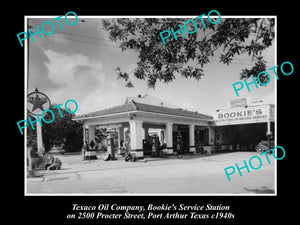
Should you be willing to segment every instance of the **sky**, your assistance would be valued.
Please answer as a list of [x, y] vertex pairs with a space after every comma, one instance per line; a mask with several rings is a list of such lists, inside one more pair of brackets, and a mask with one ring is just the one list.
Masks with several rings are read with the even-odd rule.
[[[122, 52], [117, 43], [111, 41], [102, 26], [101, 18], [83, 17], [79, 15], [79, 19], [76, 24], [70, 26], [61, 18], [63, 30], [54, 21], [55, 29], [53, 34], [40, 38], [38, 34], [34, 35], [35, 41], [29, 40], [29, 56], [28, 93], [33, 92], [36, 87], [50, 98], [51, 103], [64, 103], [70, 99], [74, 99], [79, 106], [76, 115], [96, 111], [125, 103], [125, 98], [148, 94], [185, 109], [211, 115], [215, 109], [228, 108], [228, 104], [231, 99], [248, 97], [251, 101], [263, 100], [267, 103], [275, 103], [275, 77], [271, 76], [269, 85], [256, 88], [251, 84], [251, 92], [247, 91], [246, 87], [238, 93], [241, 95], [237, 97], [232, 86], [233, 83], [240, 81], [240, 73], [243, 68], [250, 68], [253, 63], [249, 57], [245, 55], [237, 56], [229, 66], [219, 63], [217, 58], [213, 58], [211, 62], [203, 67], [205, 76], [200, 80], [182, 78], [179, 74], [172, 83], [157, 83], [155, 89], [148, 89], [146, 81], [133, 79], [134, 88], [126, 88], [124, 80], [117, 80], [116, 68], [121, 67], [124, 71], [131, 72], [136, 66], [138, 54], [135, 50], [127, 50]], [[267, 64], [267, 69], [275, 66], [275, 43], [263, 52]], [[52, 21], [56, 16], [45, 18], [29, 18], [29, 24], [32, 28], [32, 33], [36, 31], [36, 26], [40, 27], [46, 21]], [[49, 23], [43, 28], [50, 33], [52, 28]], [[73, 19], [68, 17], [71, 24]]]

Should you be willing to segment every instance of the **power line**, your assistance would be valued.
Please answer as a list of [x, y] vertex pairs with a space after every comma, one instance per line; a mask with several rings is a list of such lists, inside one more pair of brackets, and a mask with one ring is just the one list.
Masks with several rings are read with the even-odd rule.
[[[81, 40], [76, 40], [65, 37], [62, 37], [54, 36], [53, 35], [49, 37], [55, 38], [68, 40], [88, 44], [99, 46], [107, 47], [120, 48], [117, 46], [107, 45], [103, 44], [90, 42]], [[251, 66], [253, 65], [253, 61], [249, 60], [251, 59], [246, 59], [240, 58], [242, 59], [233, 59], [233, 61], [229, 63], [232, 64], [237, 64], [242, 65]], [[218, 56], [211, 56], [211, 61], [220, 62], [220, 58], [219, 60], [220, 55]], [[243, 62], [235, 62], [237, 61], [245, 61]], [[270, 64], [272, 63], [266, 62], [266, 64]], [[131, 73], [132, 71], [128, 72]], [[250, 63], [245, 63], [248, 62]]]
[[70, 33], [64, 32], [57, 32], [59, 31], [55, 32], [58, 33], [70, 35], [78, 37], [81, 37], [91, 39], [98, 40], [111, 41], [111, 40], [104, 38], [91, 37], [83, 35]]
[[[95, 37], [88, 36], [79, 34], [65, 32], [59, 31], [55, 31], [55, 33], [58, 33], [70, 35], [78, 37], [81, 37], [90, 39], [107, 41], [111, 41], [110, 39]], [[45, 31], [50, 32], [50, 30], [48, 29], [44, 29]]]
[[[84, 40], [77, 40], [66, 37], [57, 36], [56, 33], [58, 33], [70, 35], [77, 37], [93, 39], [94, 40], [104, 41], [108, 40], [108, 39], [92, 37], [87, 36], [78, 34], [74, 34], [65, 32], [55, 31], [55, 33], [47, 37], [59, 39], [63, 39], [67, 40], [80, 42], [82, 43], [94, 45], [98, 46], [111, 47], [118, 48], [120, 47], [116, 46], [104, 44], [97, 43], [91, 42]], [[50, 30], [48, 29], [44, 29], [45, 31], [50, 32]]]
[[79, 40], [72, 39], [65, 37], [54, 36], [52, 35], [48, 37], [53, 38], [64, 39], [66, 40], [75, 41], [87, 44], [90, 44], [98, 46], [108, 47], [119, 48], [118, 46], [109, 45], [97, 43], [87, 41]]
[[[71, 33], [63, 32], [59, 31], [55, 31], [55, 33], [58, 33], [70, 35], [78, 37], [81, 37], [95, 40], [112, 41], [109, 39], [96, 37], [92, 37], [84, 35]], [[218, 31], [212, 30], [206, 34], [205, 33], [204, 31], [204, 38], [205, 38], [212, 34], [212, 35], [216, 33]], [[82, 19], [80, 20], [83, 22], [87, 22], [93, 24], [97, 24], [95, 25], [99, 26], [99, 24], [95, 23]], [[250, 33], [249, 34], [250, 36], [254, 36], [256, 34]], [[165, 23], [172, 22], [170, 21], [165, 21]], [[43, 30], [49, 31], [51, 30], [45, 29]], [[243, 25], [239, 26], [240, 27]]]

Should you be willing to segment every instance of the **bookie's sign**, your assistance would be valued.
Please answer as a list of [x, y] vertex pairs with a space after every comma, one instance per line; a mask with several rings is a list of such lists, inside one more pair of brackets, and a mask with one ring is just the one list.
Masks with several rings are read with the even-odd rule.
[[274, 120], [274, 110], [272, 105], [266, 105], [268, 104], [264, 105], [250, 106], [246, 107], [234, 108], [218, 110], [217, 111], [213, 113], [213, 118], [216, 125], [222, 125], [241, 124], [255, 123], [262, 122], [266, 122], [270, 120]]

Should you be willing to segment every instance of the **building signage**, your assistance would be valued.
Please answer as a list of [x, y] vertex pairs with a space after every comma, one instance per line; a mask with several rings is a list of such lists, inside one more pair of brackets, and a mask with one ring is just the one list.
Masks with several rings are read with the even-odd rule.
[[105, 129], [103, 128], [110, 129], [114, 129], [122, 127], [122, 126], [121, 122], [120, 124], [113, 124], [99, 125], [95, 128], [100, 129]]
[[232, 108], [246, 106], [247, 104], [247, 98], [242, 98], [238, 99], [232, 99], [230, 102], [230, 107]]
[[275, 116], [271, 115], [271, 111], [272, 113], [270, 105], [259, 105], [257, 106], [250, 106], [246, 108], [245, 107], [228, 109], [218, 110], [217, 111], [213, 113], [213, 118], [217, 126], [218, 125], [222, 125], [239, 124], [244, 124], [262, 122], [266, 122], [269, 120], [273, 120]]
[[27, 110], [30, 114], [34, 115], [38, 114], [39, 116], [43, 113], [42, 112], [49, 109], [51, 104], [50, 101], [50, 100], [45, 94], [40, 92], [36, 89], [35, 92], [28, 94], [27, 99]]

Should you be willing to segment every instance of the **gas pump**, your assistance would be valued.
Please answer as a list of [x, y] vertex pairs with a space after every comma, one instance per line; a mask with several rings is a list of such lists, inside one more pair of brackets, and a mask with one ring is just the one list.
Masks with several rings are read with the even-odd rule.
[[109, 134], [107, 137], [107, 151], [110, 155], [111, 160], [116, 160], [115, 153], [115, 148], [113, 140], [113, 137]]
[[183, 142], [182, 137], [180, 133], [179, 132], [176, 138], [176, 150], [178, 155], [181, 155], [183, 151]]
[[160, 155], [159, 152], [159, 140], [158, 136], [152, 136], [151, 141], [152, 148], [151, 155], [153, 157], [158, 157]]

